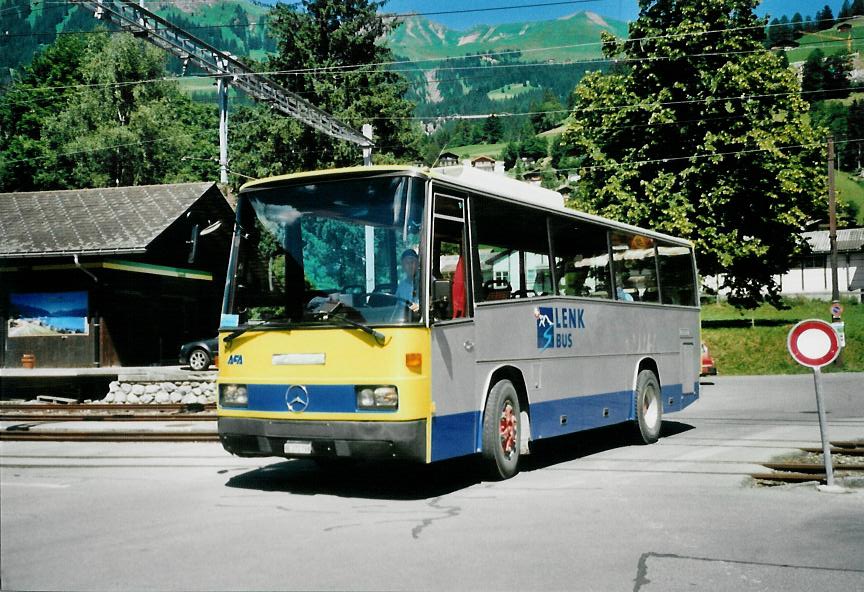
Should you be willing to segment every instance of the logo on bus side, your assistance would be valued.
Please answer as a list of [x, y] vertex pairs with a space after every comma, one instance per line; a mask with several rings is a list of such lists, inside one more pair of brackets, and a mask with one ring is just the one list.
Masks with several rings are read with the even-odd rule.
[[233, 354], [228, 358], [227, 365], [243, 365], [243, 358], [242, 354]]
[[551, 348], [571, 348], [573, 344], [573, 331], [585, 328], [584, 315], [584, 309], [580, 308], [560, 307], [539, 307], [534, 310], [537, 334], [537, 347], [544, 350]]

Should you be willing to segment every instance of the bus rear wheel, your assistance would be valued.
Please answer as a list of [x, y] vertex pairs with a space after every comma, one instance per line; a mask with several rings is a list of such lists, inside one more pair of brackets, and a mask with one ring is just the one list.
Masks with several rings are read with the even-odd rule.
[[489, 478], [496, 480], [508, 479], [516, 474], [519, 468], [521, 427], [520, 422], [520, 408], [517, 391], [509, 380], [499, 380], [489, 392], [484, 416], [483, 429], [483, 457]]
[[643, 443], [648, 444], [654, 443], [659, 439], [662, 423], [662, 415], [663, 407], [659, 382], [653, 371], [646, 369], [639, 372], [636, 384], [636, 418], [637, 436]]

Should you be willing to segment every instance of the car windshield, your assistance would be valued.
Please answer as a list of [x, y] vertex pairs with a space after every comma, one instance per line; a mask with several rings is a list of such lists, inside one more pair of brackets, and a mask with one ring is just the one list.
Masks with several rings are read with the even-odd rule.
[[237, 231], [241, 237], [235, 242], [237, 266], [227, 290], [225, 312], [238, 315], [238, 322], [283, 321], [300, 324], [344, 324], [346, 319], [369, 324], [399, 324], [414, 323], [420, 320], [421, 288], [420, 242], [424, 203], [424, 184], [421, 179], [405, 176], [379, 176], [289, 185], [244, 191], [239, 198]]

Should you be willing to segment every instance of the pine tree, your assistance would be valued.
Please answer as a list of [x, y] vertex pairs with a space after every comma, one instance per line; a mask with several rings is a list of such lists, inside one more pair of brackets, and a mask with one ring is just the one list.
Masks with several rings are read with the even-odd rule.
[[844, 1], [839, 11], [837, 16], [838, 20], [844, 20], [849, 18], [852, 16], [851, 7], [849, 0], [844, 0]]
[[800, 95], [796, 75], [762, 45], [764, 21], [753, 15], [753, 0], [717, 0], [696, 3], [683, 0], [642, 0], [640, 16], [630, 25], [630, 42], [606, 37], [605, 53], [608, 58], [623, 57], [632, 60], [627, 71], [588, 74], [575, 89], [575, 107], [563, 139], [569, 156], [585, 156], [573, 202], [574, 206], [610, 217], [687, 237], [695, 242], [700, 271], [708, 276], [723, 272], [732, 303], [752, 306], [763, 300], [778, 302], [779, 290], [775, 277], [789, 269], [791, 258], [804, 248], [798, 234], [824, 207], [821, 137], [808, 121], [808, 105]]
[[497, 143], [501, 141], [502, 135], [502, 127], [500, 118], [493, 115], [485, 119], [482, 130], [483, 141], [490, 143]]
[[825, 5], [821, 11], [817, 12], [816, 19], [817, 22], [815, 23], [817, 30], [826, 30], [831, 28], [835, 25], [833, 13], [829, 5]]
[[802, 16], [800, 12], [796, 12], [793, 16], [791, 20], [791, 29], [794, 37], [800, 36], [803, 31], [803, 20]]
[[860, 16], [864, 15], [864, 0], [853, 0], [850, 12], [851, 16]]
[[[326, 71], [277, 76], [289, 88], [300, 93], [310, 102], [359, 129], [365, 123], [373, 123], [378, 156], [410, 162], [419, 155], [419, 129], [409, 122], [415, 106], [404, 98], [408, 87], [404, 76], [380, 64], [394, 60], [394, 56], [382, 41], [397, 23], [386, 19], [377, 11], [384, 3], [371, 0], [303, 0], [298, 4], [276, 4], [269, 14], [270, 34], [277, 40], [277, 53], [269, 58], [268, 68], [275, 71], [322, 68]], [[308, 148], [303, 165], [309, 168], [358, 162], [361, 152], [353, 145], [338, 143], [306, 128], [297, 143]]]

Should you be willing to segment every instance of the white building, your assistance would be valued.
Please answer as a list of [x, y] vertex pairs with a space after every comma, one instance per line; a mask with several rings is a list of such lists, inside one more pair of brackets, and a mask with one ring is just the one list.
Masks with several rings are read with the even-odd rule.
[[[798, 296], [830, 300], [832, 288], [829, 233], [825, 230], [803, 233], [811, 247], [812, 253], [796, 261], [788, 272], [779, 278], [781, 293], [785, 296]], [[864, 286], [864, 228], [837, 229], [837, 239], [838, 255], [837, 260], [840, 297], [861, 297]]]
[[[825, 230], [801, 233], [811, 246], [811, 253], [794, 261], [787, 273], [776, 277], [784, 297], [801, 297], [830, 300], [832, 295], [829, 231]], [[837, 229], [838, 262], [838, 279], [840, 298], [861, 298], [864, 291], [864, 228]], [[722, 281], [722, 276], [703, 277], [703, 284], [714, 291]]]

